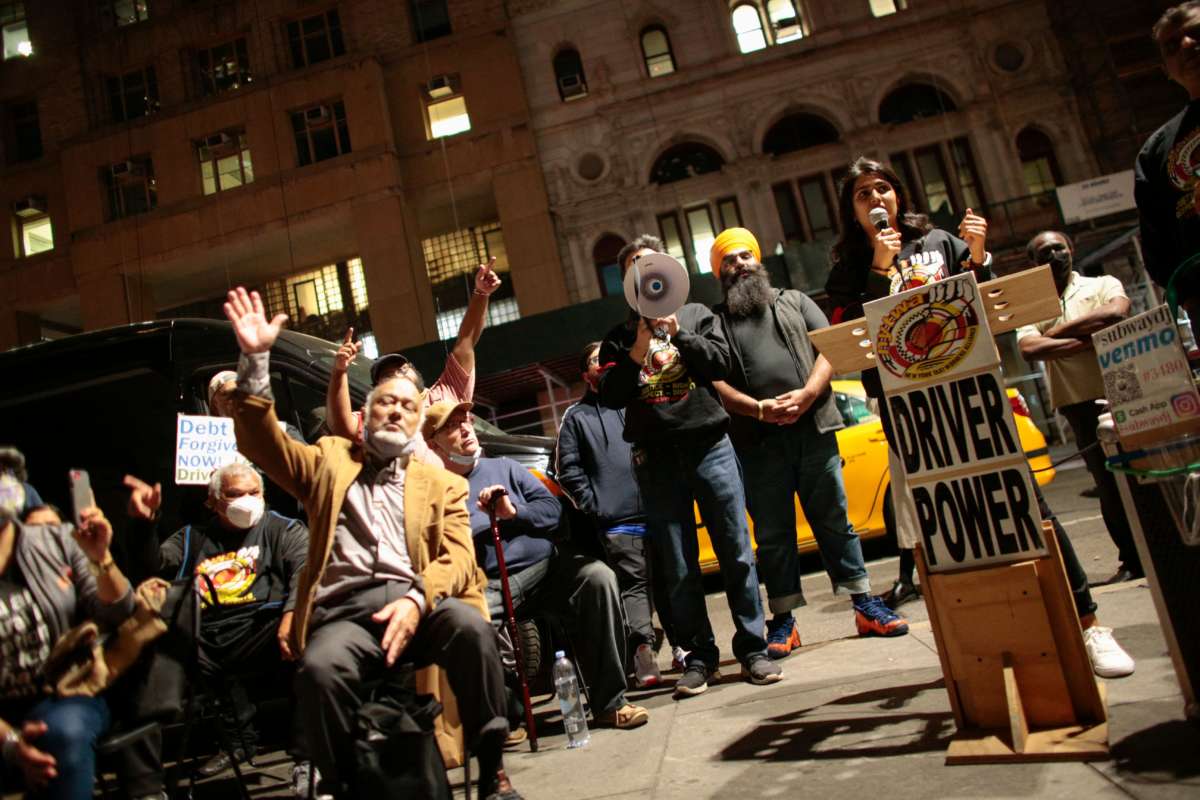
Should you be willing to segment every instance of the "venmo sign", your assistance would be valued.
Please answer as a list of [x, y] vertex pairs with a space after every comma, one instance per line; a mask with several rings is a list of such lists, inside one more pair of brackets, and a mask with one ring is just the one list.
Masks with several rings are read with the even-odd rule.
[[999, 368], [999, 361], [973, 274], [966, 274], [866, 304], [864, 311], [874, 338], [880, 376], [892, 420], [894, 443], [906, 475], [927, 564], [932, 572], [1036, 557], [1046, 553], [1035, 490], [1018, 437]]

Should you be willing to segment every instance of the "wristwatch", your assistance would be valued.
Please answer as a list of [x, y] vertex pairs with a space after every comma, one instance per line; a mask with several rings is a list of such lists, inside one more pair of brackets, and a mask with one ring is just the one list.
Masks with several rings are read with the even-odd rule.
[[94, 578], [98, 578], [103, 574], [111, 569], [116, 565], [110, 552], [106, 552], [104, 559], [100, 562], [96, 562], [89, 559], [88, 564], [89, 571]]

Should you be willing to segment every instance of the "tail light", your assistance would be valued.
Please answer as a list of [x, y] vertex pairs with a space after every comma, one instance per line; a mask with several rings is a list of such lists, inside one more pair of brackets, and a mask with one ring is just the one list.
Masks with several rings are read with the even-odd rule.
[[1030, 417], [1030, 412], [1028, 406], [1019, 392], [1015, 392], [1009, 398], [1011, 407], [1013, 414]]

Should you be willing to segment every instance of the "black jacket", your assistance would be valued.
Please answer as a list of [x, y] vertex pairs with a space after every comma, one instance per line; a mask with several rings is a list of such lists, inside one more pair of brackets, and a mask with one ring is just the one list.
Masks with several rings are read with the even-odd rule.
[[624, 439], [636, 445], [720, 437], [727, 428], [729, 419], [711, 382], [727, 378], [729, 367], [729, 348], [710, 309], [702, 304], [688, 303], [677, 312], [678, 332], [671, 342], [674, 349], [663, 354], [666, 363], [656, 363], [652, 369], [636, 363], [628, 356], [636, 340], [637, 320], [635, 315], [608, 333], [600, 349], [601, 377], [600, 400], [605, 407], [626, 410]]
[[589, 391], [580, 401], [567, 409], [561, 422], [556, 451], [556, 479], [577, 509], [594, 518], [602, 531], [622, 523], [643, 522], [644, 513], [632, 466], [632, 446], [623, 439], [625, 412], [604, 407], [596, 393]]

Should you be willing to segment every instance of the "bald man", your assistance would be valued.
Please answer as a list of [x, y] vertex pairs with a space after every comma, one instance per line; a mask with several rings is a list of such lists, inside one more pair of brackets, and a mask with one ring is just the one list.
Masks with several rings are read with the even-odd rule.
[[713, 308], [730, 348], [731, 364], [727, 379], [714, 384], [732, 418], [730, 434], [743, 469], [746, 495], [755, 526], [758, 570], [766, 585], [772, 618], [767, 621], [768, 655], [783, 659], [801, 642], [792, 611], [806, 604], [801, 588], [794, 501], [797, 495], [836, 593], [851, 595], [858, 635], [896, 636], [908, 633], [907, 623], [872, 594], [859, 539], [849, 521], [836, 431], [844, 425], [830, 389], [832, 365], [813, 348], [807, 332], [828, 326], [828, 320], [814, 302], [800, 291], [772, 289], [755, 235], [743, 228], [730, 228], [719, 234], [710, 251], [711, 269], [722, 285], [725, 301]]

